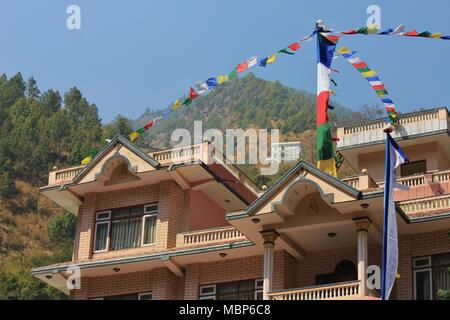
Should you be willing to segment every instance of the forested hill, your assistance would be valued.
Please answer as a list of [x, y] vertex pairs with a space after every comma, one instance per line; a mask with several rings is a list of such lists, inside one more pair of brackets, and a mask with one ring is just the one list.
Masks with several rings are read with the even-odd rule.
[[[194, 120], [203, 120], [203, 129], [216, 128], [222, 130], [228, 128], [239, 128], [246, 129], [251, 127], [260, 128], [278, 128], [284, 136], [293, 133], [297, 134], [315, 127], [316, 119], [316, 96], [309, 93], [284, 86], [277, 81], [273, 82], [260, 79], [250, 73], [244, 77], [230, 81], [219, 86], [213, 91], [196, 99], [190, 106], [181, 108], [162, 121], [145, 136], [144, 140], [154, 147], [165, 147], [169, 145], [171, 132], [177, 128], [185, 128], [192, 131]], [[352, 117], [354, 113], [350, 110], [337, 104], [330, 103], [336, 108], [330, 114], [331, 120], [339, 123]], [[161, 115], [161, 111], [154, 111], [148, 110], [134, 122], [134, 127], [141, 126], [155, 117]]]

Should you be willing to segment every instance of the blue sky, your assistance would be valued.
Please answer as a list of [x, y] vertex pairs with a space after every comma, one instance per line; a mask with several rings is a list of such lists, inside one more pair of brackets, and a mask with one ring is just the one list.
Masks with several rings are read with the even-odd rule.
[[[184, 0], [136, 0], [132, 1], [82, 0], [39, 0], [3, 0], [0, 4], [0, 72], [10, 76], [20, 70], [25, 78], [35, 76], [41, 91], [52, 88], [65, 92], [72, 86], [79, 87], [88, 100], [97, 104], [102, 121], [107, 122], [119, 113], [135, 119], [147, 108], [157, 109], [166, 107], [178, 97], [186, 93], [192, 83], [229, 71], [238, 63], [255, 55], [261, 57], [272, 53], [311, 32], [317, 19], [322, 18], [327, 25], [337, 30], [356, 28], [365, 25], [368, 15], [365, 11], [370, 4], [380, 5], [382, 28], [394, 27], [402, 23], [419, 31], [442, 32], [450, 35], [449, 2], [444, 0], [386, 1], [373, 0], [319, 1], [281, 0], [277, 1], [251, 0], [204, 1]], [[386, 85], [399, 111], [406, 112], [416, 108], [448, 105], [450, 101], [449, 78], [450, 67], [446, 60], [450, 55], [450, 41], [401, 37], [353, 36], [344, 38], [340, 43], [358, 51], [360, 56], [377, 72]], [[276, 63], [267, 68], [254, 68], [256, 75], [269, 80], [277, 80], [286, 85], [312, 92], [316, 91], [316, 48], [314, 42], [309, 42], [294, 56], [280, 56]], [[363, 104], [379, 103], [377, 97], [363, 78], [341, 58], [333, 66], [342, 72], [334, 77], [338, 83], [336, 101], [355, 110]], [[81, 6], [81, 30], [66, 29], [67, 8], [71, 3]]]

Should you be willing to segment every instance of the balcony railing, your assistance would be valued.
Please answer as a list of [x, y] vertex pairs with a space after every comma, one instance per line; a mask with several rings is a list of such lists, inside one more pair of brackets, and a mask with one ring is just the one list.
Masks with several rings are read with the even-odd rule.
[[[435, 183], [446, 182], [450, 181], [450, 170], [441, 171], [427, 174], [409, 176], [407, 177], [397, 178], [397, 183], [410, 187], [422, 186], [426, 185], [430, 183]], [[380, 188], [384, 188], [384, 181], [376, 182]]]
[[52, 185], [65, 183], [69, 183], [72, 182], [74, 177], [79, 173], [81, 172], [84, 167], [85, 166], [76, 166], [78, 167], [73, 167], [65, 169], [53, 171], [49, 173], [48, 185]]
[[270, 300], [349, 300], [361, 298], [359, 293], [360, 287], [360, 281], [352, 281], [350, 282], [341, 283], [319, 286], [311, 287], [300, 289], [293, 289], [282, 291], [272, 292], [268, 294]]
[[207, 162], [208, 150], [208, 142], [203, 142], [205, 143], [190, 146], [171, 149], [150, 153], [149, 155], [163, 165], [173, 163], [180, 163], [193, 161], [198, 160], [202, 160], [203, 162]]
[[[445, 108], [441, 109], [438, 109], [407, 114], [399, 116], [399, 125], [398, 130], [396, 130], [391, 134], [393, 138], [398, 138], [404, 136], [408, 136], [420, 134], [437, 132], [449, 129], [449, 119], [447, 110]], [[376, 120], [347, 126], [338, 128], [337, 134], [340, 139], [337, 145], [338, 149], [357, 145], [381, 142], [385, 140], [385, 135], [382, 129], [386, 126], [387, 122], [383, 120]]]
[[400, 207], [405, 213], [409, 214], [422, 213], [426, 213], [430, 211], [435, 211], [439, 210], [450, 209], [450, 194], [445, 196], [436, 197], [402, 202], [400, 203]]
[[231, 242], [247, 240], [247, 238], [239, 231], [233, 227], [221, 227], [223, 228], [218, 228], [187, 232], [178, 234], [177, 235], [176, 247], [198, 246], [201, 245], [208, 245], [221, 242]]

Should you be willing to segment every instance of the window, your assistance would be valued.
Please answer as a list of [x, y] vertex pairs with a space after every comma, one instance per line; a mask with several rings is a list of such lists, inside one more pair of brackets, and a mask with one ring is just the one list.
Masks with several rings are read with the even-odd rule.
[[149, 204], [149, 205], [98, 212], [96, 216], [94, 242], [94, 252], [102, 252], [110, 250], [120, 250], [134, 248], [144, 245], [150, 245], [155, 243], [155, 235], [158, 206], [157, 204]]
[[437, 255], [430, 257], [413, 258], [414, 294], [414, 298], [417, 300], [431, 300], [433, 299], [446, 300], [450, 299], [450, 254], [445, 254], [441, 255]]
[[261, 278], [256, 280], [249, 280], [233, 282], [218, 284], [202, 286], [200, 288], [200, 300], [262, 300], [263, 295], [262, 292], [263, 282]]
[[413, 162], [406, 163], [401, 165], [401, 175], [402, 177], [407, 176], [411, 176], [416, 175], [423, 174], [427, 172], [426, 160], [422, 160]]
[[151, 292], [147, 292], [145, 293], [138, 293], [119, 295], [111, 296], [96, 298], [89, 299], [92, 300], [152, 300], [152, 294]]
[[157, 217], [158, 205], [156, 204], [151, 204], [153, 205], [148, 205], [144, 206], [144, 215], [143, 220], [144, 225], [142, 238], [143, 240], [143, 245], [149, 245], [154, 243], [155, 242], [156, 228], [155, 229]]
[[108, 239], [109, 229], [110, 223], [111, 211], [106, 211], [104, 212], [98, 212], [96, 215], [96, 220], [94, 240], [94, 251], [97, 252], [106, 251], [108, 247]]

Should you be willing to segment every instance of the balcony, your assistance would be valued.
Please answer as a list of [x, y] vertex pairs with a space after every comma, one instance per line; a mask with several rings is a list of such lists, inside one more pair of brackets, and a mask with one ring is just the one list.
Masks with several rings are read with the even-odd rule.
[[203, 161], [204, 163], [208, 163], [208, 151], [209, 143], [205, 142], [200, 144], [184, 147], [170, 149], [149, 153], [149, 155], [161, 164], [166, 165], [174, 163], [179, 163], [190, 162], [194, 161], [199, 160]]
[[270, 300], [349, 300], [372, 299], [377, 299], [372, 297], [364, 297], [360, 295], [360, 281], [347, 282], [334, 284], [297, 289], [291, 289], [283, 291], [269, 292], [268, 296]]
[[233, 227], [221, 227], [223, 228], [218, 228], [195, 231], [186, 232], [177, 234], [176, 244], [176, 248], [183, 247], [206, 246], [219, 243], [230, 242], [246, 241], [247, 239], [242, 233]]
[[[448, 130], [450, 121], [447, 109], [443, 108], [406, 114], [400, 116], [398, 121], [399, 125], [398, 129], [392, 133], [392, 138], [399, 138], [407, 136], [411, 136], [438, 133]], [[385, 135], [383, 129], [388, 123], [384, 120], [376, 120], [347, 126], [338, 128], [337, 134], [340, 139], [337, 145], [337, 149], [346, 149], [350, 147], [354, 147], [360, 145], [382, 143], [385, 139]]]
[[49, 173], [48, 184], [49, 185], [57, 185], [65, 183], [69, 183], [73, 181], [73, 179], [77, 174], [81, 172], [84, 167], [85, 166], [75, 166], [77, 167], [73, 167], [60, 170], [56, 170]]

